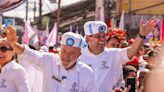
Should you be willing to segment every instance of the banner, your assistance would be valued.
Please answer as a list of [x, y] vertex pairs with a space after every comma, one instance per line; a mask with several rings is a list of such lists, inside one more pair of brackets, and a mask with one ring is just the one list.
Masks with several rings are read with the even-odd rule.
[[147, 35], [145, 40], [143, 41], [146, 43], [150, 43], [151, 45], [160, 44], [162, 40], [163, 35], [162, 28], [162, 19], [158, 19], [158, 23], [154, 29], [151, 31], [153, 32], [151, 32]]
[[6, 20], [5, 18], [4, 24], [5, 22], [5, 26], [6, 26], [10, 25], [14, 27], [15, 25], [15, 19], [11, 18], [7, 18]]

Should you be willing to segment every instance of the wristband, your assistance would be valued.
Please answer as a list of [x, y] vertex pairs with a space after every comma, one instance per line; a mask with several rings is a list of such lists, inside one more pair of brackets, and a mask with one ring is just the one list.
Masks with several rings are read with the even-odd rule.
[[139, 33], [140, 34], [138, 34], [140, 38], [145, 39], [146, 39], [146, 36], [144, 36]]

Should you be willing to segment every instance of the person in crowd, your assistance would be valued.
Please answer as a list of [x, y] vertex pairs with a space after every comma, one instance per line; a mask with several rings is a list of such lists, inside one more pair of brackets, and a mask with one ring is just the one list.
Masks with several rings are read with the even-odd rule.
[[136, 55], [138, 51], [142, 45], [146, 35], [150, 32], [151, 32], [157, 23], [157, 21], [155, 20], [150, 20], [145, 23], [141, 23], [139, 33], [135, 41], [132, 45], [131, 47], [122, 49], [109, 49], [105, 48], [105, 34], [107, 31], [107, 27], [105, 23], [100, 21], [89, 21], [84, 24], [84, 28], [86, 39], [88, 46], [82, 51], [81, 60], [90, 66], [93, 70], [95, 75], [94, 76], [95, 81], [97, 89], [97, 91], [95, 92], [111, 92], [114, 84], [115, 84], [117, 79], [116, 79], [115, 75], [116, 76], [118, 70], [117, 68], [122, 64], [128, 63], [126, 62], [131, 60], [134, 55]]
[[26, 75], [25, 69], [23, 67], [16, 63], [15, 56], [15, 50], [14, 50], [3, 36], [1, 36], [0, 39], [0, 92], [31, 92], [29, 87], [28, 82]]
[[132, 78], [137, 77], [137, 69], [133, 66], [129, 65], [125, 65], [123, 66], [123, 70], [124, 80], [126, 80], [128, 78]]
[[17, 53], [19, 58], [22, 58], [26, 60], [30, 63], [32, 63], [40, 68], [40, 69], [43, 73], [43, 92], [89, 92], [96, 92], [95, 89], [96, 88], [95, 85], [93, 72], [91, 68], [85, 64], [80, 61], [79, 57], [81, 54], [81, 49], [83, 46], [85, 42], [82, 36], [81, 35], [70, 32], [67, 32], [62, 35], [62, 38], [60, 44], [62, 45], [60, 46], [61, 50], [59, 54], [49, 53], [40, 52], [26, 48], [27, 47], [22, 45], [18, 43], [17, 44], [16, 31], [10, 26], [5, 29], [7, 36], [7, 38], [8, 42], [11, 46], [16, 52]]
[[120, 41], [118, 37], [116, 36], [109, 36], [111, 37], [107, 38], [105, 46], [108, 48], [118, 48], [119, 46]]

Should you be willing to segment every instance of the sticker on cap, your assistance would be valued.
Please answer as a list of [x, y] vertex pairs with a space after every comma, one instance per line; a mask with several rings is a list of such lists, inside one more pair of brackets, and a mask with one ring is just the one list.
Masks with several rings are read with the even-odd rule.
[[98, 30], [100, 32], [104, 32], [106, 29], [107, 28], [103, 25], [101, 25]]
[[73, 46], [74, 44], [74, 39], [70, 38], [69, 37], [66, 41], [66, 45], [69, 46]]

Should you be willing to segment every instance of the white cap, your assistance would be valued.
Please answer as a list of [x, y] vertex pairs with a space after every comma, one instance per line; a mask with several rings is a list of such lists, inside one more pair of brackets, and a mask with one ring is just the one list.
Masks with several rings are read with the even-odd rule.
[[84, 26], [85, 35], [91, 35], [101, 32], [105, 32], [106, 34], [107, 30], [107, 26], [104, 22], [100, 21], [89, 21], [85, 23]]
[[74, 47], [76, 47], [83, 48], [86, 44], [86, 42], [84, 38], [79, 34], [78, 34], [71, 32], [67, 32], [62, 35], [62, 40], [61, 38], [60, 44], [63, 45]]

